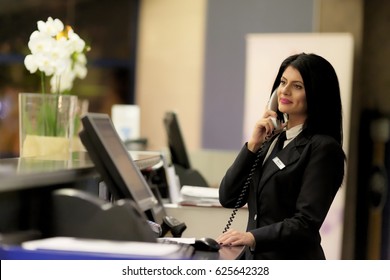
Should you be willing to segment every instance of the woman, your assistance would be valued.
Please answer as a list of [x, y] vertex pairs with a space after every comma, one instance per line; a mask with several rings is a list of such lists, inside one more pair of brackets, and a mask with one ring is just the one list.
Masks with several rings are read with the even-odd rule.
[[[241, 232], [230, 229], [216, 239], [222, 245], [228, 246], [247, 245], [245, 259], [325, 259], [319, 231], [335, 196], [343, 180], [345, 155], [342, 149], [342, 109], [338, 79], [334, 69], [328, 61], [318, 55], [301, 53], [287, 58], [282, 63], [271, 91], [277, 90], [278, 106], [277, 112], [267, 109], [262, 118], [256, 123], [251, 136], [238, 155], [232, 166], [228, 170], [221, 183], [219, 193], [221, 203], [224, 207], [231, 208], [241, 207], [247, 203], [249, 212], [247, 231]], [[269, 155], [273, 149], [280, 134], [275, 131], [274, 117], [288, 120], [280, 126], [287, 136], [281, 150], [274, 156]], [[247, 190], [243, 191], [248, 176]], [[258, 163], [249, 175], [257, 159]]]

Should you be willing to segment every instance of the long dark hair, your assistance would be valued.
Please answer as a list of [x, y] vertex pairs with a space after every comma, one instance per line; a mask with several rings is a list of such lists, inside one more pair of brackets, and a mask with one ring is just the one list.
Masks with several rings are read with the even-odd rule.
[[[325, 134], [332, 137], [342, 146], [343, 135], [342, 126], [342, 108], [339, 84], [337, 76], [333, 66], [327, 60], [320, 56], [315, 54], [310, 54], [302, 53], [290, 56], [283, 61], [280, 67], [276, 78], [273, 85], [272, 92], [279, 86], [282, 75], [287, 67], [291, 66], [300, 72], [305, 87], [307, 106], [307, 117], [304, 125], [303, 132], [314, 134]], [[282, 113], [278, 111], [279, 116]]]

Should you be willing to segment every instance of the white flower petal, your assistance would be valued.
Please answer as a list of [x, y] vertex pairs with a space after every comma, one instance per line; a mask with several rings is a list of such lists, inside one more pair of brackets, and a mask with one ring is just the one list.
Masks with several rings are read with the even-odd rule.
[[86, 77], [87, 73], [87, 68], [84, 66], [79, 64], [75, 64], [74, 68], [74, 72], [76, 76], [77, 77], [81, 79], [84, 79]]
[[50, 80], [50, 83], [52, 92], [63, 92], [67, 90], [71, 90], [73, 86], [74, 75], [70, 71], [59, 76], [54, 75]]
[[43, 33], [47, 34], [51, 36], [55, 36], [64, 29], [64, 26], [61, 20], [57, 19], [53, 20], [53, 18], [49, 17], [48, 18], [46, 22], [40, 21], [39, 20], [37, 24], [38, 26], [38, 30]]
[[84, 53], [78, 53], [76, 56], [76, 63], [83, 65], [86, 65], [87, 61], [87, 59]]
[[27, 70], [31, 73], [35, 73], [38, 69], [38, 65], [37, 65], [35, 57], [32, 55], [27, 55], [24, 60], [24, 63]]

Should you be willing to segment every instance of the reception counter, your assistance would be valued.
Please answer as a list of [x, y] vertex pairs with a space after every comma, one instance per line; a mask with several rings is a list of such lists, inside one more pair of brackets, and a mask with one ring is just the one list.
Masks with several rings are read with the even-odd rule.
[[[134, 240], [131, 236], [134, 226], [122, 226], [125, 221], [121, 218], [110, 216], [105, 213], [92, 213], [99, 208], [105, 208], [104, 203], [111, 203], [102, 199], [100, 193], [101, 179], [87, 153], [74, 153], [70, 159], [62, 160], [46, 158], [16, 158], [0, 159], [0, 245], [18, 245], [25, 241], [60, 236], [62, 232], [71, 233], [63, 236], [71, 236], [114, 240], [122, 234], [118, 240], [129, 234], [129, 241]], [[195, 234], [190, 237], [197, 237], [202, 235], [198, 228], [207, 228], [210, 221], [200, 219], [194, 220], [188, 216], [189, 207], [182, 211], [169, 206], [167, 212], [183, 218], [188, 225], [187, 235]], [[194, 259], [236, 259], [242, 253], [243, 247], [223, 248], [217, 253], [200, 252], [194, 255]], [[132, 157], [137, 165], [141, 169], [147, 168], [159, 163], [161, 159], [158, 153], [131, 153]], [[87, 197], [87, 203], [77, 201], [73, 204], [62, 203], [61, 196], [64, 190], [74, 190], [78, 195], [78, 199]], [[80, 217], [95, 217], [100, 215], [103, 220], [95, 221], [90, 228], [79, 229], [84, 226]], [[63, 220], [68, 224], [72, 217], [77, 221], [72, 225], [62, 226]], [[89, 206], [90, 201], [96, 202], [100, 207]], [[216, 237], [211, 232], [202, 236]], [[204, 213], [201, 208], [199, 213]], [[123, 229], [122, 233], [116, 232]], [[191, 210], [197, 212], [195, 208]], [[221, 208], [215, 212], [220, 212]]]
[[[74, 153], [70, 159], [65, 160], [42, 157], [37, 158], [29, 157], [0, 159], [0, 242], [17, 242], [26, 238], [28, 239], [30, 234], [33, 233], [33, 237], [39, 236], [46, 237], [50, 234], [50, 228], [53, 194], [56, 190], [69, 188], [85, 192], [99, 198], [100, 185], [101, 181], [100, 176], [96, 171], [93, 163], [86, 152]], [[136, 163], [143, 168], [147, 165], [152, 165], [160, 161], [159, 156], [155, 154], [139, 155], [133, 156]]]

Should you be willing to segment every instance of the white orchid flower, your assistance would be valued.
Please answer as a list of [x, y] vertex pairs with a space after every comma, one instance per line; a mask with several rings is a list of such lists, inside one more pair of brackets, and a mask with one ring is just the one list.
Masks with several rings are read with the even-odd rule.
[[37, 25], [39, 31], [47, 34], [51, 36], [55, 36], [64, 29], [64, 25], [61, 20], [57, 19], [52, 20], [54, 19], [52, 17], [48, 17], [48, 19], [46, 22], [40, 21], [38, 21]]
[[81, 79], [84, 79], [86, 77], [87, 73], [87, 67], [86, 69], [85, 65], [79, 64], [75, 64], [74, 67], [74, 72], [76, 76], [77, 77]]
[[40, 71], [44, 73], [48, 76], [52, 76], [55, 71], [55, 68], [53, 67], [53, 63], [49, 55], [45, 54], [40, 55], [41, 54], [36, 55], [36, 60], [37, 60], [39, 72]]
[[76, 77], [82, 79], [86, 77], [87, 71], [86, 65], [87, 61], [86, 57], [84, 53], [87, 50], [85, 41], [68, 26], [65, 27], [61, 20], [49, 17], [46, 22], [42, 21], [37, 21], [38, 30], [33, 32], [29, 38], [28, 47], [32, 53], [25, 57], [24, 63], [26, 68], [30, 73], [34, 73], [39, 70], [48, 77], [51, 77], [50, 82], [52, 92], [61, 93], [59, 92], [70, 91], [73, 86], [73, 82]]
[[30, 39], [29, 43], [28, 41], [28, 46], [32, 54], [40, 53], [45, 52], [50, 52], [52, 48], [55, 41], [53, 38], [45, 36], [41, 36], [41, 34], [39, 35], [37, 35]]
[[71, 90], [73, 86], [73, 82], [75, 77], [73, 72], [69, 71], [61, 74], [60, 76], [55, 75], [54, 74], [50, 80], [51, 90], [53, 92], [63, 92], [69, 90]]
[[74, 52], [80, 53], [84, 51], [85, 45], [86, 45], [84, 40], [81, 39], [77, 34], [72, 31], [70, 31], [68, 35], [69, 37], [69, 41]]
[[75, 61], [75, 63], [81, 65], [86, 65], [87, 63], [87, 59], [85, 54], [83, 53], [76, 53], [75, 57], [74, 55]]
[[30, 54], [25, 57], [24, 62], [26, 69], [31, 73], [35, 73], [38, 69], [38, 65], [36, 59], [36, 57], [34, 55]]

